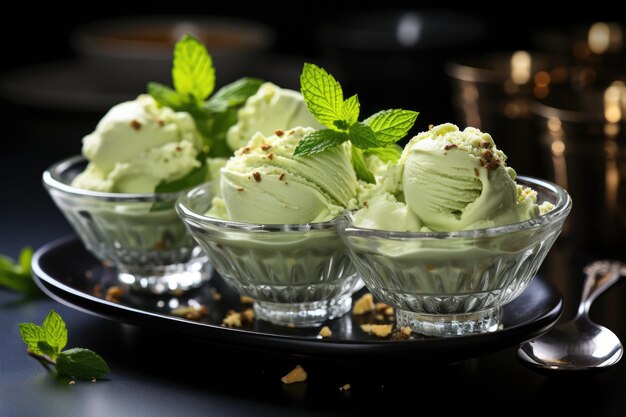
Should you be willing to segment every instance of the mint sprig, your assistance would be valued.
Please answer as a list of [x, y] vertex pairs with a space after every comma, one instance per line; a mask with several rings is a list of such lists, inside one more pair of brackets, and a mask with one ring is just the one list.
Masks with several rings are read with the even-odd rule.
[[110, 369], [102, 357], [89, 349], [75, 348], [62, 351], [68, 342], [68, 333], [66, 325], [62, 318], [52, 309], [41, 326], [31, 323], [19, 323], [19, 330], [22, 338], [28, 348], [28, 353], [46, 366], [54, 366], [59, 374], [70, 378], [85, 379], [101, 378], [109, 373]]
[[247, 98], [256, 93], [263, 81], [256, 78], [244, 77], [219, 89], [214, 93], [216, 82], [215, 70], [211, 56], [204, 45], [191, 35], [184, 35], [176, 44], [174, 48], [172, 72], [172, 78], [174, 89], [159, 83], [152, 82], [148, 84], [147, 91], [160, 105], [169, 107], [176, 111], [184, 111], [189, 113], [194, 119], [197, 129], [203, 139], [204, 151], [204, 157], [228, 157], [232, 155], [232, 151], [227, 146], [225, 140], [226, 133], [229, 127], [237, 121], [235, 116], [220, 117], [225, 113], [235, 113], [235, 109], [245, 102]]
[[29, 295], [33, 295], [39, 293], [39, 289], [32, 279], [31, 270], [31, 262], [33, 254], [33, 249], [29, 247], [25, 247], [21, 250], [17, 262], [6, 256], [0, 254], [0, 285], [9, 289]]
[[314, 64], [305, 63], [300, 77], [301, 91], [308, 109], [319, 122], [328, 128], [311, 133], [305, 136], [294, 150], [294, 155], [310, 155], [333, 148], [348, 140], [352, 143], [352, 163], [358, 178], [372, 184], [376, 180], [364, 161], [364, 151], [368, 155], [377, 155], [384, 161], [396, 161], [399, 156], [398, 147], [395, 143], [404, 137], [412, 127], [419, 113], [407, 110], [395, 109], [381, 111], [360, 122], [358, 120], [360, 113], [360, 104], [357, 94], [345, 100], [340, 83], [329, 73]]

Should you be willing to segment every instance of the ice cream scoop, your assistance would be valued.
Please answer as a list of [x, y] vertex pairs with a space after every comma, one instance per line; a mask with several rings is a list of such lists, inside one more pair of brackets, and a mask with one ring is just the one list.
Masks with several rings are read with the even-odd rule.
[[279, 129], [288, 130], [296, 126], [311, 127], [318, 129], [324, 128], [308, 110], [302, 95], [297, 91], [281, 88], [269, 82], [262, 85], [256, 93], [248, 98], [245, 104], [238, 112], [238, 120], [236, 124], [230, 127], [227, 136], [227, 142], [229, 147], [234, 150], [244, 147], [256, 132], [260, 132], [267, 137]]
[[297, 127], [287, 131], [278, 130], [268, 137], [257, 131], [247, 145], [236, 152], [221, 170], [221, 188], [223, 203], [214, 202], [213, 215], [237, 221], [270, 224], [323, 222], [336, 217], [357, 197], [357, 180], [351, 164], [349, 149], [343, 145], [320, 153], [308, 156], [293, 156], [293, 150], [303, 137], [315, 129]]
[[[357, 225], [380, 229], [416, 231], [427, 230], [447, 232], [483, 228], [515, 223], [535, 217], [553, 208], [549, 202], [538, 206], [536, 192], [515, 182], [516, 172], [506, 165], [506, 155], [497, 148], [491, 136], [475, 128], [468, 127], [462, 131], [455, 125], [447, 123], [432, 128], [415, 136], [405, 147], [396, 169], [390, 170], [380, 192], [392, 194], [385, 198], [388, 210], [366, 208], [355, 217]], [[399, 204], [404, 205], [420, 220], [398, 226], [402, 229], [390, 229], [383, 218], [383, 214]], [[420, 223], [422, 228], [409, 228]]]
[[159, 106], [150, 95], [140, 95], [137, 99], [121, 103], [111, 108], [98, 124], [95, 131], [83, 138], [82, 154], [90, 161], [85, 171], [77, 176], [71, 185], [76, 187], [98, 191], [124, 193], [152, 193], [159, 183], [180, 178], [196, 167], [200, 165], [197, 156], [201, 146], [201, 140], [191, 116], [185, 112], [176, 112], [169, 108]]

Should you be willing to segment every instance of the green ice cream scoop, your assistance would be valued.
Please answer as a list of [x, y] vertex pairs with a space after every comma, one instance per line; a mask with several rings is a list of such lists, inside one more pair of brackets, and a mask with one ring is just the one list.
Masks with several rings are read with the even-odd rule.
[[315, 129], [309, 128], [297, 127], [286, 131], [279, 130], [267, 137], [259, 132], [255, 134], [247, 145], [236, 152], [221, 171], [221, 190], [224, 202], [216, 201], [210, 215], [236, 221], [270, 224], [296, 224], [328, 221], [340, 214], [357, 196], [357, 180], [351, 164], [349, 149], [344, 145], [309, 156], [293, 156], [293, 150], [303, 137]]
[[448, 123], [437, 126], [414, 137], [406, 146], [400, 161], [403, 166], [402, 183], [405, 202], [412, 212], [420, 218], [426, 227], [438, 231], [455, 231], [497, 226], [522, 221], [539, 215], [540, 209], [536, 204], [536, 193], [519, 190], [515, 180], [515, 171], [505, 165], [506, 155], [497, 148], [491, 136], [475, 128], [469, 127], [462, 131], [457, 126]]
[[201, 140], [191, 116], [185, 112], [176, 112], [169, 108], [159, 106], [150, 95], [140, 95], [137, 99], [121, 103], [111, 108], [98, 124], [92, 133], [84, 137], [82, 153], [90, 161], [87, 169], [76, 177], [72, 185], [81, 188], [106, 192], [129, 193], [152, 193], [160, 182], [179, 179], [201, 163], [196, 159], [201, 146]]

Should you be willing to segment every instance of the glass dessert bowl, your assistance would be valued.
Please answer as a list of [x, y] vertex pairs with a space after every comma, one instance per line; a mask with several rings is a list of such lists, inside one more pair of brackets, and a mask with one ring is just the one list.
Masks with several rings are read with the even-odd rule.
[[83, 156], [74, 156], [54, 164], [43, 173], [43, 182], [55, 203], [73, 227], [88, 250], [99, 259], [117, 267], [119, 282], [133, 289], [156, 293], [174, 293], [200, 287], [210, 276], [210, 268], [206, 256], [187, 231], [175, 210], [175, 203], [180, 193], [131, 194], [100, 192], [75, 187], [71, 185], [73, 178], [85, 169], [87, 162]]
[[241, 295], [252, 297], [257, 318], [279, 325], [301, 327], [312, 327], [347, 313], [352, 305], [351, 295], [364, 286], [348, 256], [337, 231], [337, 219], [325, 222], [305, 224], [261, 224], [229, 221], [205, 215], [211, 206], [217, 184], [207, 183], [191, 189], [178, 200], [177, 209], [192, 235], [206, 252], [212, 264], [229, 286]]
[[501, 307], [521, 294], [535, 275], [561, 231], [565, 220], [571, 209], [572, 200], [564, 189], [547, 181], [518, 176], [517, 183], [537, 191], [538, 199], [554, 204], [554, 209], [546, 214], [521, 222], [503, 226], [455, 232], [395, 232], [362, 228], [354, 226], [352, 213], [346, 213], [339, 223], [339, 232], [348, 250], [353, 263], [370, 291], [379, 299], [395, 308], [397, 327], [408, 326], [418, 333], [430, 336], [456, 336], [497, 330], [501, 316]]

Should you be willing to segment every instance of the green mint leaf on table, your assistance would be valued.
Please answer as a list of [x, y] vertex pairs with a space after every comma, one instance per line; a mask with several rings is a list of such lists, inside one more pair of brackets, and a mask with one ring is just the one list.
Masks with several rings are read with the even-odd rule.
[[377, 148], [372, 148], [364, 151], [364, 156], [375, 155], [384, 162], [389, 162], [396, 163], [400, 157], [402, 153], [402, 148], [396, 144], [385, 147]]
[[149, 83], [146, 90], [160, 105], [169, 107], [176, 111], [188, 112], [193, 118], [204, 143], [204, 152], [210, 157], [231, 157], [233, 153], [226, 143], [226, 134], [229, 128], [237, 122], [236, 109], [244, 103], [252, 95], [256, 93], [263, 81], [255, 78], [245, 77], [231, 83], [221, 88], [211, 96], [215, 87], [215, 70], [212, 63], [212, 58], [204, 46], [196, 39], [189, 35], [185, 35], [175, 46], [174, 51], [172, 74], [174, 89], [158, 83]]
[[189, 35], [185, 35], [176, 44], [174, 48], [174, 55], [172, 73], [172, 78], [175, 89], [178, 93], [187, 96], [191, 96], [200, 101], [205, 100], [213, 91], [215, 87], [215, 70], [213, 66], [212, 59], [205, 46], [195, 38]]
[[330, 128], [335, 128], [335, 122], [343, 120], [343, 91], [338, 81], [323, 69], [313, 64], [305, 63], [302, 73], [300, 77], [301, 91], [308, 109], [320, 123]]
[[97, 354], [89, 349], [73, 348], [59, 354], [56, 361], [57, 372], [61, 375], [73, 378], [84, 379], [100, 378], [108, 374], [110, 371], [105, 361]]
[[38, 345], [39, 341], [45, 341], [45, 335], [42, 327], [31, 323], [20, 323], [19, 328], [20, 334], [24, 342], [33, 353], [38, 354], [43, 354]]
[[353, 165], [357, 178], [369, 183], [375, 184], [375, 178], [371, 171], [368, 168], [363, 157], [363, 154], [361, 150], [354, 146], [350, 149], [352, 149], [352, 161]]
[[318, 153], [337, 146], [349, 139], [348, 136], [345, 132], [339, 132], [329, 129], [324, 129], [322, 130], [315, 131], [307, 135], [300, 141], [293, 154], [296, 156], [299, 155], [306, 155]]
[[59, 315], [55, 311], [51, 310], [47, 317], [46, 317], [42, 326], [44, 332], [45, 342], [57, 353], [61, 352], [66, 345], [68, 340], [68, 332], [65, 323]]
[[6, 256], [0, 255], [0, 285], [9, 289], [29, 295], [34, 295], [39, 293], [39, 289], [32, 279], [31, 268], [31, 262], [33, 254], [33, 250], [29, 247], [25, 247], [21, 251], [17, 262], [16, 263], [10, 258]]
[[358, 178], [371, 183], [375, 183], [375, 178], [365, 163], [363, 151], [378, 155], [384, 162], [397, 161], [399, 156], [397, 147], [395, 143], [404, 137], [415, 123], [418, 112], [399, 109], [384, 110], [373, 115], [361, 123], [358, 119], [360, 114], [360, 104], [357, 94], [344, 100], [342, 87], [336, 79], [322, 68], [310, 63], [305, 63], [300, 79], [302, 93], [308, 109], [319, 122], [339, 134], [334, 136], [328, 133], [313, 132], [305, 136], [294, 151], [294, 155], [305, 155], [320, 152], [331, 148], [349, 140], [352, 145], [352, 163]]
[[75, 348], [63, 351], [68, 339], [66, 323], [55, 311], [51, 310], [41, 326], [30, 323], [19, 323], [20, 334], [29, 349], [29, 354], [45, 365], [55, 367], [59, 375], [67, 376], [73, 378], [86, 379], [100, 378], [111, 372], [106, 363], [99, 355], [89, 349]]
[[59, 352], [58, 352], [51, 346], [45, 341], [40, 340], [37, 344], [38, 348], [42, 355], [48, 356], [49, 358], [54, 359], [56, 358]]
[[414, 124], [419, 113], [417, 112], [399, 109], [383, 110], [375, 114], [366, 119], [364, 123], [370, 126], [372, 130], [376, 133], [378, 140], [384, 144], [393, 144], [405, 136]]

